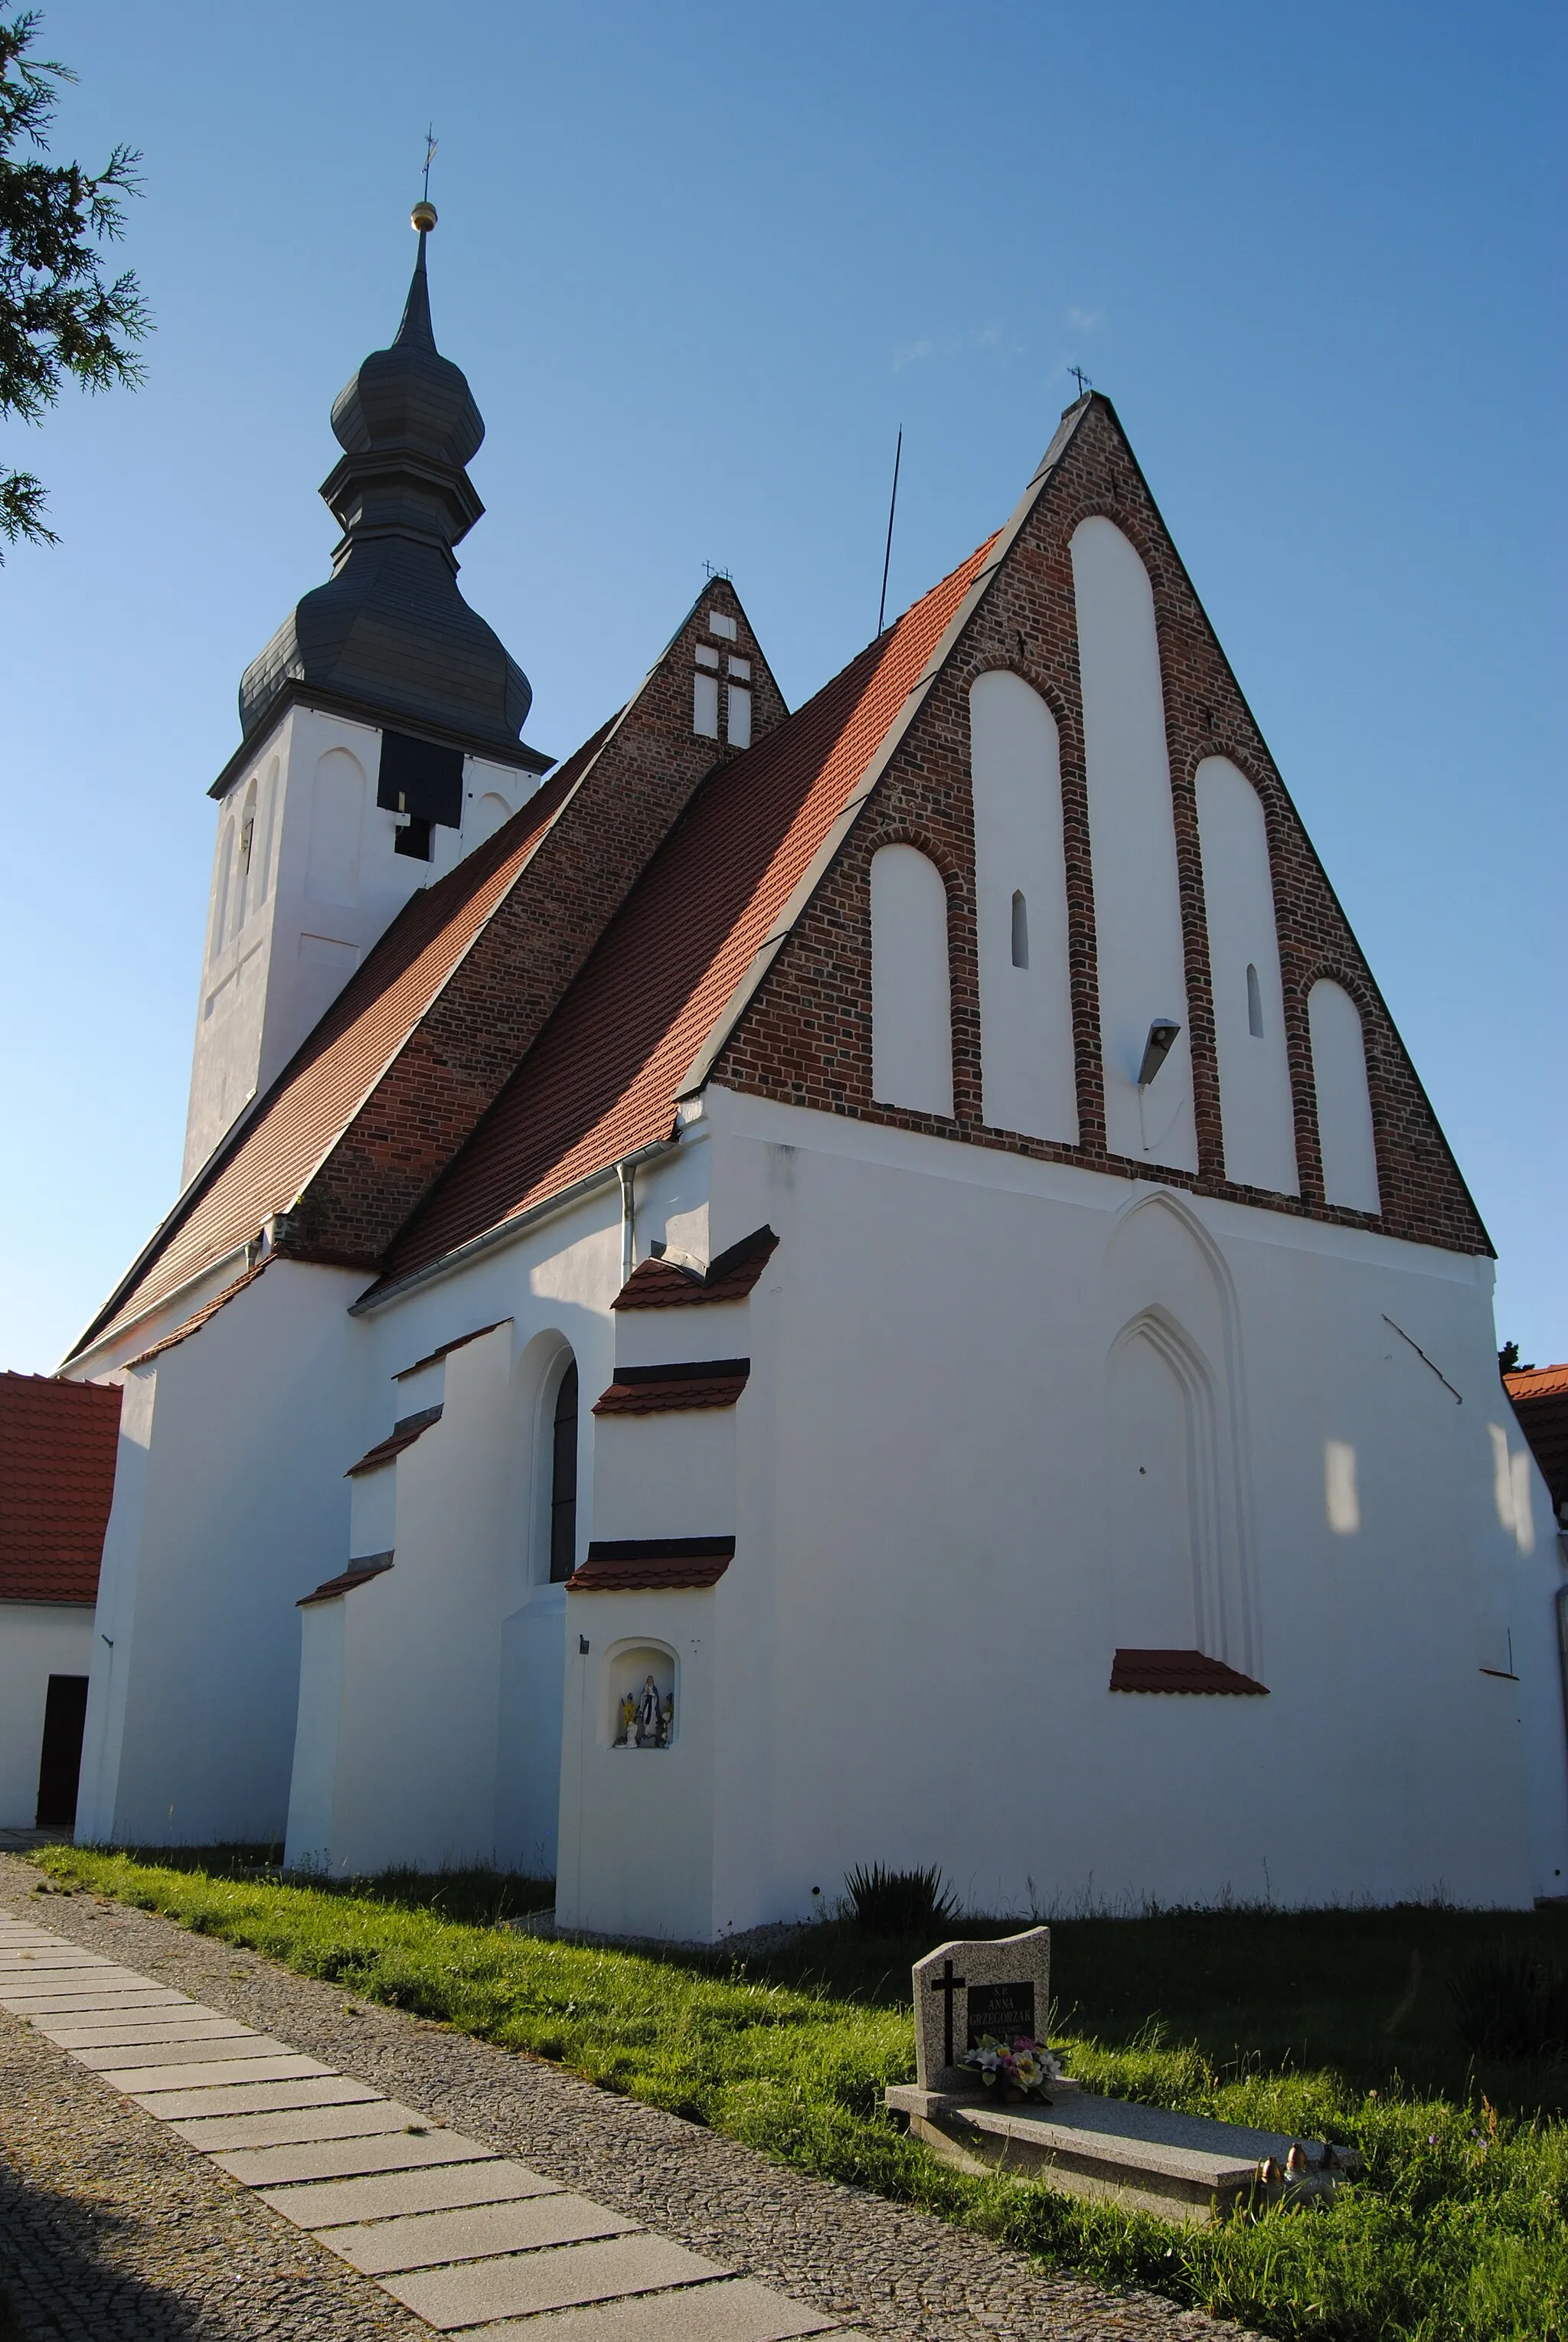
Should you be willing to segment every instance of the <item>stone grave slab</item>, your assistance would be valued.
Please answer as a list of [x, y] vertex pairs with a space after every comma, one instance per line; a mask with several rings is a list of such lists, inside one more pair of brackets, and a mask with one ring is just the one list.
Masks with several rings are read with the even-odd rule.
[[[979, 2073], [957, 2062], [985, 2036], [1006, 2043], [1022, 2034], [1044, 2046], [1049, 2008], [1049, 1930], [1040, 1927], [1001, 1940], [945, 1943], [914, 1967], [917, 2081], [887, 2088], [884, 2101], [941, 2159], [974, 2173], [1001, 2167], [1072, 2193], [1193, 2223], [1220, 2217], [1253, 2191], [1290, 2200], [1330, 2192], [1339, 2177], [1361, 2165], [1354, 2151], [1167, 2109], [1095, 2096], [1067, 2077], [1045, 2084], [1046, 2103], [987, 2089]], [[1294, 2147], [1304, 2157], [1306, 2168], [1287, 2180], [1283, 2171]]]

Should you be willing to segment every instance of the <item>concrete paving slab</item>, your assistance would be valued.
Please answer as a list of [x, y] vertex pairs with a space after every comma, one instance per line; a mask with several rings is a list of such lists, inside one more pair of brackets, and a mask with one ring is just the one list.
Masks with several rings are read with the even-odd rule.
[[383, 2092], [335, 2074], [325, 2077], [277, 2083], [247, 2083], [159, 2093], [137, 2101], [165, 2121], [312, 2107], [345, 2106], [385, 2102]]
[[125, 2071], [134, 2068], [188, 2065], [199, 2057], [203, 2062], [251, 2061], [263, 2057], [285, 2057], [295, 2054], [285, 2043], [239, 2026], [232, 2034], [209, 2043], [189, 2038], [87, 2047], [72, 2053], [90, 2071]]
[[116, 1993], [0, 1993], [0, 2007], [15, 2017], [59, 2017], [75, 2012], [114, 2014], [121, 2009], [175, 2009], [191, 2007], [184, 1992]]
[[518, 2202], [385, 2219], [372, 2224], [316, 2231], [318, 2239], [365, 2274], [376, 2277], [637, 2232], [640, 2223], [607, 2210], [579, 2195], [564, 2192]]
[[844, 2342], [854, 2342], [864, 2329], [843, 2329], [831, 2319], [747, 2279], [729, 2279], [667, 2293], [644, 2295], [584, 2308], [571, 2309], [518, 2322], [510, 2320], [479, 2328], [484, 2342], [505, 2342], [505, 2337], [528, 2337], [528, 2342], [784, 2342], [790, 2337], [834, 2332]]
[[164, 2067], [99, 2069], [107, 2084], [140, 2099], [144, 2095], [247, 2081], [288, 2080], [325, 2075], [331, 2071], [318, 2061], [293, 2055], [280, 2055], [249, 2060], [209, 2061]]
[[732, 2272], [664, 2238], [643, 2233], [624, 2237], [481, 2261], [458, 2267], [384, 2277], [386, 2291], [442, 2332], [636, 2293], [694, 2284]]
[[191, 2119], [170, 2126], [186, 2141], [208, 2153], [231, 2152], [244, 2147], [302, 2144], [404, 2132], [411, 2125], [424, 2127], [424, 2118], [417, 2112], [394, 2101], [381, 2100], [355, 2105]]
[[69, 1956], [41, 1949], [36, 1953], [19, 1954], [0, 1957], [0, 1990], [7, 1991], [25, 1987], [45, 1979], [63, 1980], [67, 1984], [79, 1980], [95, 1980], [107, 1973], [125, 1974], [115, 1964], [97, 1955]]
[[319, 2178], [348, 2177], [437, 2165], [491, 2159], [494, 2150], [445, 2130], [416, 2134], [401, 2133], [365, 2139], [240, 2151], [217, 2157], [219, 2166], [245, 2185], [259, 2187]]
[[8, 2002], [19, 1997], [62, 1992], [148, 1989], [154, 1980], [110, 1962], [61, 1964], [58, 1967], [39, 1966], [14, 1969], [0, 1977], [0, 1997]]
[[116, 2019], [90, 2016], [85, 2023], [79, 2012], [35, 2021], [35, 2029], [57, 2047], [75, 2050], [119, 2045], [135, 2046], [151, 2042], [197, 2041], [243, 2035], [253, 2031], [235, 2020], [215, 2016], [187, 2016], [179, 2009], [143, 2016], [135, 2014]]
[[58, 1939], [47, 1938], [35, 1944], [0, 1947], [0, 1975], [7, 1975], [18, 1969], [35, 1967], [54, 1968], [67, 1966], [104, 1966], [112, 1964], [105, 1955], [65, 1943]]
[[512, 2201], [564, 2193], [560, 2185], [508, 2158], [262, 2190], [262, 2200], [298, 2226], [308, 2230], [438, 2210]]

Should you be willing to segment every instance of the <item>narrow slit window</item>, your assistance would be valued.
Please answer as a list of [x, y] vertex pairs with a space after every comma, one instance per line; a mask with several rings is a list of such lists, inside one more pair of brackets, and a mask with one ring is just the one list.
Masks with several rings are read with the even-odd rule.
[[1027, 969], [1029, 962], [1028, 920], [1026, 898], [1022, 891], [1014, 891], [1012, 899], [1011, 926], [1011, 946], [1012, 964], [1015, 968]]
[[1246, 988], [1249, 1034], [1253, 1037], [1263, 1037], [1263, 1023], [1260, 985], [1256, 966], [1249, 963], [1246, 969]]
[[752, 691], [731, 683], [726, 688], [727, 740], [729, 745], [743, 749], [750, 747], [752, 736]]
[[575, 1564], [579, 1381], [577, 1365], [573, 1359], [564, 1374], [557, 1392], [553, 1426], [550, 1533], [550, 1582], [561, 1584], [572, 1576]]
[[716, 675], [699, 671], [694, 676], [694, 707], [693, 726], [694, 734], [717, 739], [719, 732], [718, 707], [719, 683]]

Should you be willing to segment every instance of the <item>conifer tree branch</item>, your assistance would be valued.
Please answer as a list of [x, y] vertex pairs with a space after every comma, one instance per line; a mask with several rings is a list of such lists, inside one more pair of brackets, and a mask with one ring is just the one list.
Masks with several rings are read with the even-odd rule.
[[[105, 276], [102, 247], [124, 236], [126, 199], [140, 193], [139, 151], [119, 143], [98, 173], [46, 159], [59, 87], [77, 79], [70, 66], [30, 55], [40, 20], [36, 9], [0, 21], [0, 419], [36, 425], [71, 377], [89, 392], [140, 385], [145, 371], [135, 351], [153, 322], [134, 271]], [[45, 545], [58, 541], [43, 519], [45, 489], [30, 472], [0, 470], [0, 538]], [[15, 150], [31, 145], [36, 155], [20, 159]]]

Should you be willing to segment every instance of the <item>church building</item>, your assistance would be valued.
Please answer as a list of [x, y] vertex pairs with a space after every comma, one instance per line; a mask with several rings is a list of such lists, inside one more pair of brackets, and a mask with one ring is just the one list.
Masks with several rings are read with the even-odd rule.
[[1557, 1521], [1499, 1379], [1489, 1239], [1387, 1009], [1105, 396], [1070, 405], [1009, 518], [793, 713], [731, 581], [711, 580], [624, 703], [559, 764], [526, 743], [529, 682], [458, 588], [455, 549], [483, 511], [467, 473], [484, 430], [463, 372], [435, 348], [420, 206], [418, 263], [396, 339], [363, 363], [331, 410], [341, 454], [322, 492], [342, 530], [330, 580], [304, 596], [242, 680], [240, 744], [222, 773], [181, 1195], [61, 1369], [119, 1389], [118, 1456], [95, 1621], [76, 1828], [95, 1843], [285, 1841], [288, 1864], [336, 1876], [476, 1861], [555, 1877], [561, 1926], [696, 1941], [823, 1909], [854, 1863], [939, 1864], [974, 1910], [1426, 1897], [1514, 1907], [1565, 1891], [1568, 1822]]

